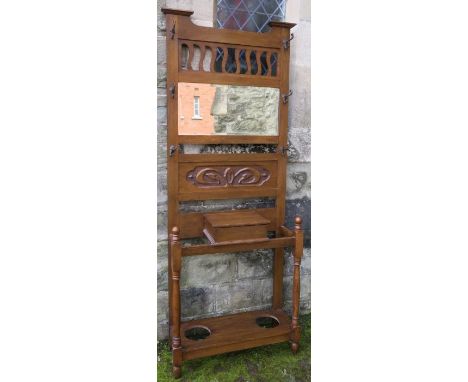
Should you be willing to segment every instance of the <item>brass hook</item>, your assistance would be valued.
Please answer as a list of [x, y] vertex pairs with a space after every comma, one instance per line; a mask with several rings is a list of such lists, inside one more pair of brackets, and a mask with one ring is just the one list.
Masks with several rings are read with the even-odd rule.
[[172, 83], [169, 88], [169, 90], [171, 98], [174, 98], [175, 96], [175, 85], [176, 84]]
[[177, 150], [179, 153], [183, 153], [183, 149], [181, 145], [170, 145], [169, 150], [169, 157], [172, 157]]
[[289, 145], [284, 145], [286, 146], [278, 146], [277, 150], [276, 151], [277, 153], [281, 153], [283, 156], [287, 154], [286, 153], [290, 151]]
[[290, 42], [293, 38], [294, 40], [294, 35], [295, 34], [291, 33], [291, 37], [287, 40], [283, 40], [283, 47], [284, 49], [288, 49], [290, 45]]
[[282, 97], [283, 102], [285, 105], [288, 101], [288, 99], [293, 93], [293, 91], [291, 90], [287, 93], [289, 94], [283, 94]]
[[174, 20], [172, 28], [170, 32], [171, 32], [171, 39], [174, 39], [175, 35], [175, 29], [176, 23]]

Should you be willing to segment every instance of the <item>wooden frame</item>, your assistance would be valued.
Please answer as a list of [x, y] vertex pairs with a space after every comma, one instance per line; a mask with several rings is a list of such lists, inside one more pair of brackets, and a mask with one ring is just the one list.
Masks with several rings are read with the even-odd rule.
[[[292, 352], [297, 352], [300, 334], [298, 323], [300, 279], [300, 264], [303, 247], [303, 235], [300, 217], [296, 217], [294, 231], [284, 226], [285, 212], [288, 118], [289, 74], [289, 50], [290, 30], [295, 24], [280, 22], [270, 22], [271, 32], [259, 33], [210, 28], [195, 25], [189, 20], [193, 12], [162, 8], [166, 18], [168, 137], [167, 141], [168, 163], [168, 229], [169, 251], [168, 255], [169, 291], [169, 322], [173, 361], [173, 373], [176, 378], [181, 377], [181, 367], [184, 360], [285, 341], [290, 341]], [[260, 248], [274, 248], [273, 302], [271, 310], [245, 313], [181, 323], [180, 310], [180, 272], [183, 256], [190, 256], [251, 250]], [[178, 82], [191, 82], [274, 87], [280, 91], [278, 131], [278, 136], [178, 135]], [[274, 238], [236, 240], [189, 246], [184, 246], [180, 240], [203, 236], [203, 213], [184, 213], [179, 210], [180, 201], [196, 200], [252, 198], [261, 196], [275, 197], [275, 207], [254, 210], [268, 221], [268, 230], [276, 233]], [[274, 144], [278, 147], [275, 154], [183, 154], [180, 146], [187, 143], [196, 144]], [[286, 246], [294, 248], [293, 305], [291, 320], [283, 310], [283, 251]], [[205, 340], [193, 341], [184, 336], [185, 331], [197, 326], [208, 329], [211, 333]], [[231, 73], [224, 69], [228, 49], [235, 48], [236, 71]], [[266, 330], [258, 326], [255, 321], [260, 316], [273, 317], [279, 325]], [[239, 56], [242, 49], [249, 58], [251, 52], [255, 52], [256, 74], [251, 59], [246, 59], [247, 69], [242, 73]], [[204, 183], [202, 174], [208, 170], [216, 175], [219, 184]], [[223, 50], [223, 59], [220, 70], [215, 70], [214, 53], [218, 49]], [[251, 181], [245, 185], [233, 174], [248, 173]], [[211, 61], [207, 71], [203, 66], [205, 53], [211, 49]], [[200, 62], [193, 67], [194, 48], [200, 49]], [[182, 46], [189, 51], [186, 64], [182, 65]], [[262, 72], [260, 64], [261, 57], [265, 57], [266, 69]], [[241, 210], [232, 214], [242, 214]]]

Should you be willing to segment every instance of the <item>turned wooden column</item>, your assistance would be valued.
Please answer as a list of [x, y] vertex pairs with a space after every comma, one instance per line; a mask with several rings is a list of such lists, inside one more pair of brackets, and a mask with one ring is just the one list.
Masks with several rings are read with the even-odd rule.
[[302, 221], [301, 217], [296, 216], [295, 221], [295, 231], [294, 265], [293, 280], [292, 312], [291, 331], [290, 346], [293, 353], [297, 352], [299, 346], [300, 334], [300, 329], [298, 321], [299, 315], [300, 293], [300, 271], [301, 259], [303, 252], [303, 233], [301, 225]]
[[171, 304], [172, 328], [171, 333], [172, 337], [171, 341], [173, 365], [173, 376], [178, 379], [181, 375], [182, 355], [180, 329], [180, 286], [179, 282], [180, 278], [181, 260], [181, 244], [179, 241], [179, 228], [175, 226], [172, 230], [171, 239], [171, 283], [172, 287]]

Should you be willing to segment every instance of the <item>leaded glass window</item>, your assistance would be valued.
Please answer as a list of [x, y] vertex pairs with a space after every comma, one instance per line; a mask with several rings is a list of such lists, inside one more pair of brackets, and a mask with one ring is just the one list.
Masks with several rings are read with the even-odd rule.
[[285, 16], [285, 10], [286, 0], [217, 0], [217, 7], [216, 24], [218, 28], [236, 29], [241, 30], [259, 32], [266, 32], [269, 30], [268, 21], [283, 21]]
[[[217, 5], [216, 24], [218, 28], [234, 29], [257, 32], [266, 32], [270, 30], [267, 22], [274, 21], [284, 21], [285, 13], [286, 0], [217, 0]], [[216, 52], [215, 66], [220, 68], [223, 57], [223, 51], [219, 48]], [[234, 58], [228, 51], [227, 64], [228, 62], [228, 72], [233, 72]], [[267, 69], [263, 61], [261, 61], [261, 66], [262, 74], [266, 73]], [[241, 52], [241, 62], [246, 62], [245, 52]], [[256, 73], [256, 61], [253, 69]], [[273, 67], [277, 62], [272, 62]], [[272, 59], [276, 61], [276, 56]]]

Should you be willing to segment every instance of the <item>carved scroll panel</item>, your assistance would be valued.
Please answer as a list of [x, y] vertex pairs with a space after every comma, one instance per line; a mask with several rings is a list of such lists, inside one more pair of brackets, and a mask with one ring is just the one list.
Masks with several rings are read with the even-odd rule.
[[237, 162], [213, 163], [180, 163], [179, 168], [179, 185], [181, 193], [206, 193], [247, 192], [251, 191], [257, 194], [261, 194], [262, 189], [277, 189], [277, 161], [264, 161], [266, 162], [241, 163]]
[[224, 187], [261, 186], [270, 179], [271, 175], [269, 170], [260, 166], [211, 166], [209, 167], [199, 166], [188, 172], [186, 178], [190, 182], [196, 186], [201, 188]]

